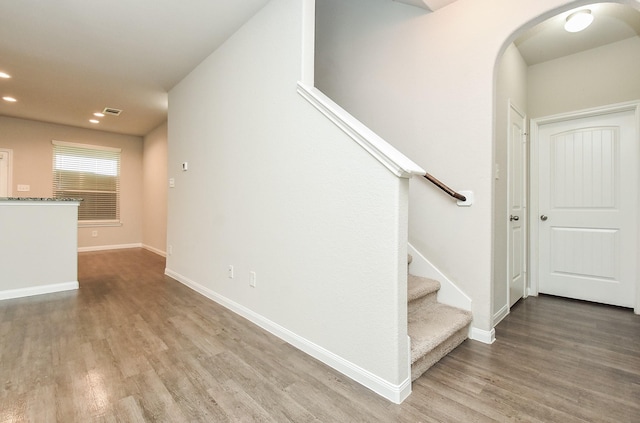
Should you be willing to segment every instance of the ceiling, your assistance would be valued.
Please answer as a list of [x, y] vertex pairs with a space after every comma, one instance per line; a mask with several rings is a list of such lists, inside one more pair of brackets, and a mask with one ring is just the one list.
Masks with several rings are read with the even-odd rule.
[[457, 0], [393, 0], [422, 8], [423, 8], [429, 11], [435, 11], [447, 5], [456, 1]]
[[[600, 3], [586, 6], [563, 13], [545, 21], [532, 28], [516, 40], [515, 44], [528, 65], [533, 65], [612, 43], [640, 35], [640, 11], [629, 6], [613, 3]], [[593, 23], [584, 31], [576, 33], [569, 33], [564, 30], [564, 24], [567, 16], [576, 11], [576, 10], [589, 9], [594, 17]]]
[[[0, 70], [12, 75], [12, 79], [0, 79], [0, 96], [14, 96], [18, 102], [10, 103], [0, 100], [0, 115], [16, 117], [134, 135], [145, 135], [167, 119], [167, 92], [269, 1], [267, 0], [128, 0], [99, 1], [95, 0], [0, 0]], [[591, 27], [581, 33], [569, 34], [562, 29], [566, 13], [542, 23], [521, 36], [516, 43], [526, 62], [531, 65], [634, 36], [640, 35], [640, 12], [629, 7], [616, 4], [591, 5], [595, 19]], [[433, 10], [446, 6], [456, 0], [399, 0]], [[120, 116], [104, 116], [97, 125], [90, 123], [94, 112], [102, 111], [105, 107], [124, 110]]]
[[[167, 119], [167, 92], [219, 46], [244, 23], [269, 1], [267, 0], [128, 0], [99, 1], [95, 0], [0, 0], [0, 71], [10, 74], [12, 79], [0, 79], [0, 97], [13, 96], [19, 101], [10, 103], [0, 100], [0, 115], [30, 119], [127, 134], [144, 135]], [[101, 111], [106, 107], [124, 110], [120, 116], [104, 116], [97, 125], [89, 122], [94, 112]]]

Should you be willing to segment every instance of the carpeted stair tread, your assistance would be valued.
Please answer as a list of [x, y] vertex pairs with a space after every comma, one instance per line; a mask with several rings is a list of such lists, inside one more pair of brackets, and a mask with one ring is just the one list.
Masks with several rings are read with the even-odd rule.
[[[411, 340], [411, 380], [415, 381], [438, 361], [467, 339], [469, 326], [472, 320], [472, 313], [467, 311], [436, 302], [437, 296], [441, 286], [439, 281], [417, 276], [409, 273], [407, 283], [407, 294], [408, 334]], [[413, 257], [408, 254], [407, 260], [410, 265]]]
[[407, 301], [411, 302], [418, 299], [437, 292], [440, 288], [440, 283], [435, 280], [423, 277], [416, 276], [409, 273], [407, 282], [408, 284], [408, 290]]
[[412, 364], [429, 353], [429, 352], [466, 327], [472, 321], [472, 316], [470, 312], [453, 307], [438, 303], [434, 303], [427, 307], [420, 308], [414, 312], [409, 314], [408, 333], [411, 339], [411, 360]]

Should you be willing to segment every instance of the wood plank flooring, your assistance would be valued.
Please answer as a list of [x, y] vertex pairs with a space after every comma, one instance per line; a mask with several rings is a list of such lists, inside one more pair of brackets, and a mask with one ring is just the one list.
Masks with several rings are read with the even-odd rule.
[[413, 384], [413, 394], [401, 405], [392, 404], [227, 310], [163, 275], [165, 259], [142, 249], [85, 253], [79, 254], [79, 291], [0, 301], [0, 422], [451, 422], [640, 422], [640, 318], [629, 310], [543, 296], [519, 302], [497, 329], [497, 342], [491, 346], [467, 340]]

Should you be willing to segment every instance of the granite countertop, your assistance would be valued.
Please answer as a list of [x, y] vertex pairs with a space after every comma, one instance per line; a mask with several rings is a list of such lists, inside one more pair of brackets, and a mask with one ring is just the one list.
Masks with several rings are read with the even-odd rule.
[[73, 201], [77, 202], [84, 201], [80, 198], [56, 198], [36, 197], [0, 197], [0, 201], [50, 201], [54, 202], [65, 201]]

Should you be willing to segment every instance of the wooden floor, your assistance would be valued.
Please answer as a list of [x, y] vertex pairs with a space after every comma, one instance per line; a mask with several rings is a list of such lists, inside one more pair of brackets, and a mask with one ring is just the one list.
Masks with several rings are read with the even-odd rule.
[[164, 259], [148, 251], [137, 249], [79, 254], [79, 291], [0, 301], [0, 422], [252, 422], [507, 422], [640, 422], [640, 317], [628, 310], [548, 297], [530, 298], [520, 302], [497, 328], [497, 342], [491, 346], [468, 340], [414, 383], [412, 395], [401, 405], [392, 404], [227, 310], [163, 275]]

